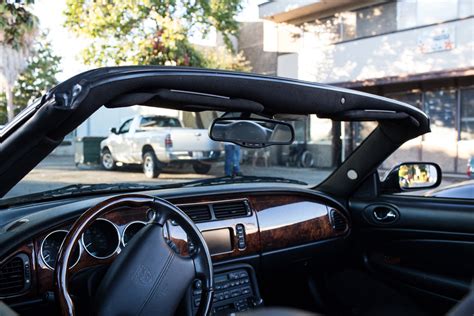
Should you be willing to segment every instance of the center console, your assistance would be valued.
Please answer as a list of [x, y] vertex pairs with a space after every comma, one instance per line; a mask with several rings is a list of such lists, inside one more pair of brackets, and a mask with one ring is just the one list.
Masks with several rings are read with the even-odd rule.
[[[212, 310], [212, 315], [228, 315], [235, 312], [242, 312], [262, 305], [263, 301], [260, 296], [254, 269], [250, 265], [244, 264], [236, 264], [214, 269], [214, 294]], [[192, 286], [191, 293], [192, 314], [195, 315], [200, 302], [201, 292], [201, 280], [195, 280]]]

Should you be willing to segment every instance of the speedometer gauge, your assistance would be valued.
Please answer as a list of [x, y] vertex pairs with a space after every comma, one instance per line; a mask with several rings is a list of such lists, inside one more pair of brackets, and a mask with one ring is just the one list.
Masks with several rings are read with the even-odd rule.
[[[47, 267], [54, 269], [59, 252], [61, 246], [68, 232], [64, 230], [59, 230], [52, 232], [46, 236], [42, 243], [40, 250], [40, 254], [42, 259]], [[76, 264], [79, 259], [80, 253], [79, 248], [77, 245], [74, 249], [72, 254], [70, 267]]]
[[119, 233], [115, 225], [111, 222], [105, 219], [98, 219], [89, 226], [82, 236], [82, 240], [85, 250], [92, 256], [99, 259], [104, 259], [109, 257], [113, 255], [116, 251], [119, 246], [120, 240]]

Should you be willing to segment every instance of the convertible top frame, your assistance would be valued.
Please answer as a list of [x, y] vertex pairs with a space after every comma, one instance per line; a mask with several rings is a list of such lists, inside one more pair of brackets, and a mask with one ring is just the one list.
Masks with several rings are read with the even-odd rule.
[[128, 66], [124, 67], [102, 68], [82, 73], [56, 86], [34, 103], [17, 119], [5, 127], [0, 134], [0, 196], [4, 195], [58, 145], [62, 142], [63, 138], [102, 106], [115, 107], [140, 104], [189, 111], [211, 110], [252, 112], [270, 116], [277, 114], [315, 114], [319, 117], [343, 121], [378, 121], [379, 125], [365, 140], [317, 189], [337, 197], [346, 197], [353, 193], [381, 162], [406, 141], [430, 131], [428, 116], [418, 109], [405, 103], [356, 91], [325, 85], [283, 78], [216, 70], [175, 67], [143, 66]]

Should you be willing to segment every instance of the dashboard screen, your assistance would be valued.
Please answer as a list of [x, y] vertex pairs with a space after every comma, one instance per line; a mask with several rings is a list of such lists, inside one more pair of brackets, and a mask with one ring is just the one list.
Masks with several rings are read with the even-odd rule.
[[227, 229], [220, 229], [207, 231], [203, 231], [202, 234], [207, 244], [211, 254], [216, 254], [228, 252], [232, 251], [231, 238], [231, 233], [230, 229], [226, 228]]

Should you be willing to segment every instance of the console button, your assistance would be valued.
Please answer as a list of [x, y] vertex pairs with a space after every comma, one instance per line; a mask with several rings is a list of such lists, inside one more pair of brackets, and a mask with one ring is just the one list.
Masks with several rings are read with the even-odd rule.
[[231, 292], [231, 297], [236, 297], [240, 295], [241, 295], [241, 291], [238, 289], [234, 290]]
[[237, 224], [236, 227], [236, 231], [238, 239], [238, 248], [241, 249], [241, 250], [246, 248], [245, 235], [245, 229], [243, 224]]
[[196, 279], [193, 284], [194, 288], [194, 289], [198, 290], [202, 288], [202, 281], [198, 279]]

